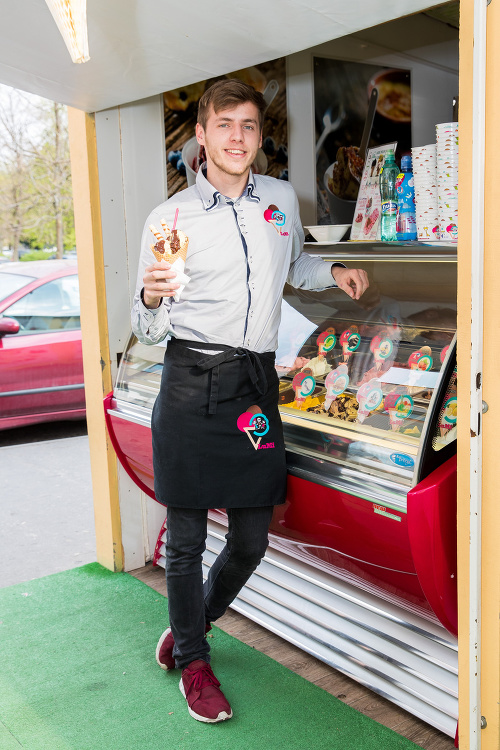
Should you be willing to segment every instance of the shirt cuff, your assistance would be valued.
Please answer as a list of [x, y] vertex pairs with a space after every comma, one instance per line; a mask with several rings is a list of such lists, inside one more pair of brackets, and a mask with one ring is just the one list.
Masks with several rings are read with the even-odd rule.
[[333, 263], [327, 262], [323, 262], [323, 264], [317, 269], [317, 273], [315, 285], [315, 288], [319, 290], [337, 286], [335, 281], [332, 275], [331, 270], [333, 265], [344, 265], [342, 264]]
[[[157, 308], [149, 308], [145, 305], [144, 300], [144, 288], [142, 288], [140, 294], [140, 299], [142, 307], [143, 308], [142, 313], [144, 317], [150, 320], [156, 316], [160, 312], [163, 305], [163, 298]], [[152, 317], [145, 315], [145, 313], [149, 313]]]

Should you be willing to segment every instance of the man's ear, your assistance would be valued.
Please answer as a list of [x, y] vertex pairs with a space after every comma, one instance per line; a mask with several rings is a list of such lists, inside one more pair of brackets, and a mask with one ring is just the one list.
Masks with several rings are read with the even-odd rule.
[[195, 133], [196, 135], [197, 140], [200, 145], [205, 145], [205, 135], [204, 130], [201, 124], [200, 123], [196, 123]]
[[262, 147], [263, 133], [262, 129], [260, 133], [259, 148]]

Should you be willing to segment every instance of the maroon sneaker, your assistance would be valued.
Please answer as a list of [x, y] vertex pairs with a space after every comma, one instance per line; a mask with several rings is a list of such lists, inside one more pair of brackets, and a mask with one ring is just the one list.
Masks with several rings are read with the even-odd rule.
[[183, 670], [179, 686], [181, 691], [187, 702], [189, 714], [196, 720], [207, 723], [215, 723], [223, 721], [232, 717], [232, 710], [220, 688], [220, 683], [215, 676], [209, 664], [200, 659], [192, 662]]
[[[160, 637], [156, 649], [156, 661], [161, 668], [167, 671], [175, 668], [175, 660], [172, 654], [174, 646], [174, 637], [169, 626]], [[207, 623], [205, 630], [205, 634], [211, 630], [211, 625]]]

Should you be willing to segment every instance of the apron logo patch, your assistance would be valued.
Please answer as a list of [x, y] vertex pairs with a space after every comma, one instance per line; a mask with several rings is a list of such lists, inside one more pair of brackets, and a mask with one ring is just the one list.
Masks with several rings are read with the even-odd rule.
[[245, 432], [255, 450], [261, 449], [274, 448], [274, 442], [262, 444], [262, 439], [268, 432], [270, 427], [268, 418], [262, 413], [258, 411], [259, 407], [254, 406], [248, 408], [250, 409], [239, 416], [237, 422], [237, 427], [241, 432]]
[[264, 212], [264, 217], [266, 221], [271, 224], [275, 228], [279, 235], [288, 237], [289, 233], [281, 231], [281, 227], [283, 227], [285, 223], [286, 219], [286, 215], [278, 209], [277, 205], [271, 204]]

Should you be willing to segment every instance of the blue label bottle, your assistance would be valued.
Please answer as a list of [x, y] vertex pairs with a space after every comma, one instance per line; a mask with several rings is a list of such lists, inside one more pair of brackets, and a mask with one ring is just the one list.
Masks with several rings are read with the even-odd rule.
[[398, 241], [417, 240], [417, 233], [415, 211], [415, 194], [411, 155], [406, 155], [402, 157], [401, 166], [401, 173], [397, 176], [396, 187], [398, 198], [396, 225], [396, 236]]

